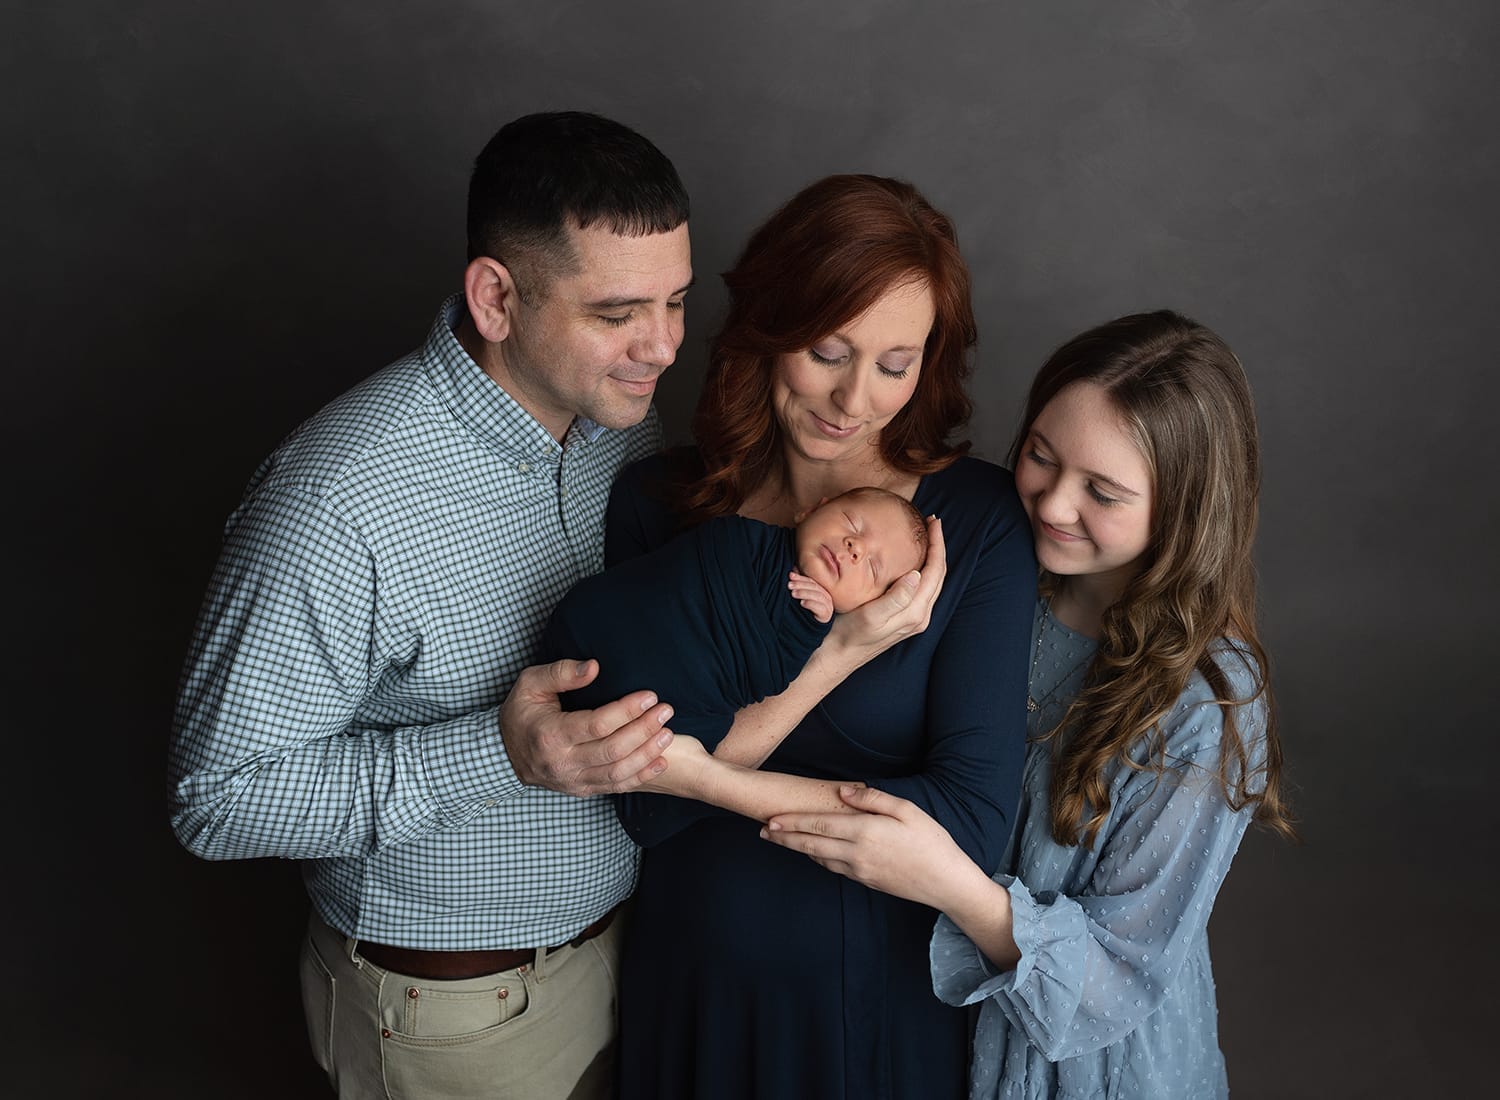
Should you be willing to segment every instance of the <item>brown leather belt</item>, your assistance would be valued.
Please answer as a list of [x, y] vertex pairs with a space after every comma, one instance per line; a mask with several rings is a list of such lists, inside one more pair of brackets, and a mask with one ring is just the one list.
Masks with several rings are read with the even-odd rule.
[[[385, 969], [407, 976], [431, 980], [460, 980], [479, 977], [534, 964], [538, 948], [464, 951], [440, 951], [416, 949], [382, 944], [369, 941], [357, 941], [356, 950], [359, 956]], [[616, 907], [568, 941], [546, 949], [550, 954], [566, 946], [578, 947], [601, 934], [610, 926], [618, 911]]]

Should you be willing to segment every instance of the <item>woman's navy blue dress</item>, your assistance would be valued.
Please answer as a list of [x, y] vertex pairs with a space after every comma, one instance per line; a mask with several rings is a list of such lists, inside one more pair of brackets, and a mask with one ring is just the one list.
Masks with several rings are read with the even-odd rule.
[[[971, 1021], [964, 1010], [942, 1005], [932, 991], [927, 950], [936, 916], [933, 910], [867, 889], [758, 837], [759, 823], [688, 800], [634, 794], [619, 800], [621, 820], [646, 850], [621, 968], [620, 1095], [627, 1100], [955, 1098], [965, 1096]], [[876, 658], [846, 680], [790, 734], [762, 768], [823, 778], [854, 778], [915, 802], [942, 823], [966, 852], [987, 870], [998, 866], [1013, 818], [1024, 752], [1027, 661], [1036, 577], [1030, 530], [1007, 470], [967, 457], [920, 481], [913, 504], [943, 520], [949, 572], [926, 631]], [[659, 546], [680, 528], [661, 487], [678, 468], [660, 455], [629, 468], [617, 483], [610, 502], [606, 560], [619, 561]]]

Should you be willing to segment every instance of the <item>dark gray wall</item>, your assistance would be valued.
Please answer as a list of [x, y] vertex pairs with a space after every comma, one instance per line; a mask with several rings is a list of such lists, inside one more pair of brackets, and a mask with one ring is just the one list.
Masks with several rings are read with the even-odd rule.
[[8, 374], [9, 603], [7, 969], [20, 960], [6, 1008], [21, 1096], [287, 1096], [317, 1087], [302, 1045], [293, 953], [304, 911], [293, 868], [275, 863], [201, 865], [176, 849], [165, 825], [163, 754], [177, 668], [225, 517], [258, 458], [321, 403], [418, 342], [463, 265], [462, 204], [470, 158], [502, 120], [530, 110], [577, 105], [633, 122], [673, 156], [693, 193], [696, 268], [688, 339], [660, 399], [672, 432], [682, 435], [722, 296], [716, 281], [750, 228], [800, 185], [832, 170], [908, 176], [956, 218], [974, 272], [982, 336], [973, 437], [981, 454], [1002, 457], [1024, 385], [1050, 348], [1080, 328], [1124, 311], [1170, 304], [1216, 327], [1243, 356], [1258, 393], [1267, 460], [1260, 560], [1288, 754], [1308, 844], [1297, 850], [1252, 837], [1227, 884], [1212, 924], [1224, 1044], [1237, 1097], [1464, 1096], [1477, 1088], [1496, 981], [1495, 897], [1480, 790], [1495, 779], [1496, 749], [1481, 689], [1496, 655], [1494, 349], [1500, 342], [1494, 258], [1500, 185], [1496, 8], [1482, 0], [1202, 3], [799, 2], [695, 3], [298, 2], [249, 5], [96, 1], [7, 4], [0, 29], [3, 238]]

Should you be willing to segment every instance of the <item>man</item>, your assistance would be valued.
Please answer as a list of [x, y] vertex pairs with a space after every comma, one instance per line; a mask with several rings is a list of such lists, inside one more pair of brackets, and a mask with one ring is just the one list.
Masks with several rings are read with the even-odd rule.
[[302, 860], [313, 911], [301, 964], [313, 1052], [341, 1096], [604, 1096], [610, 1087], [616, 909], [633, 888], [638, 855], [616, 822], [611, 800], [575, 797], [631, 789], [663, 770], [671, 707], [640, 691], [591, 712], [562, 713], [556, 695], [591, 681], [594, 663], [526, 667], [551, 607], [573, 582], [602, 568], [604, 502], [617, 471], [660, 444], [651, 394], [683, 338], [683, 299], [692, 282], [685, 192], [670, 161], [640, 135], [597, 115], [529, 115], [502, 128], [480, 154], [471, 180], [463, 293], [445, 302], [425, 345], [328, 405], [263, 462], [232, 518], [184, 671], [171, 753], [172, 825], [183, 845], [206, 859], [279, 856]]

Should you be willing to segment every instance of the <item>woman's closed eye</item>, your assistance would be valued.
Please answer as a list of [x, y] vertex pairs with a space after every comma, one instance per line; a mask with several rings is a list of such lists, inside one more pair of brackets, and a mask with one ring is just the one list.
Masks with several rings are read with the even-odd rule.
[[848, 359], [849, 353], [848, 349], [837, 345], [816, 345], [808, 349], [808, 355], [814, 362], [824, 365], [832, 366], [842, 364]]

